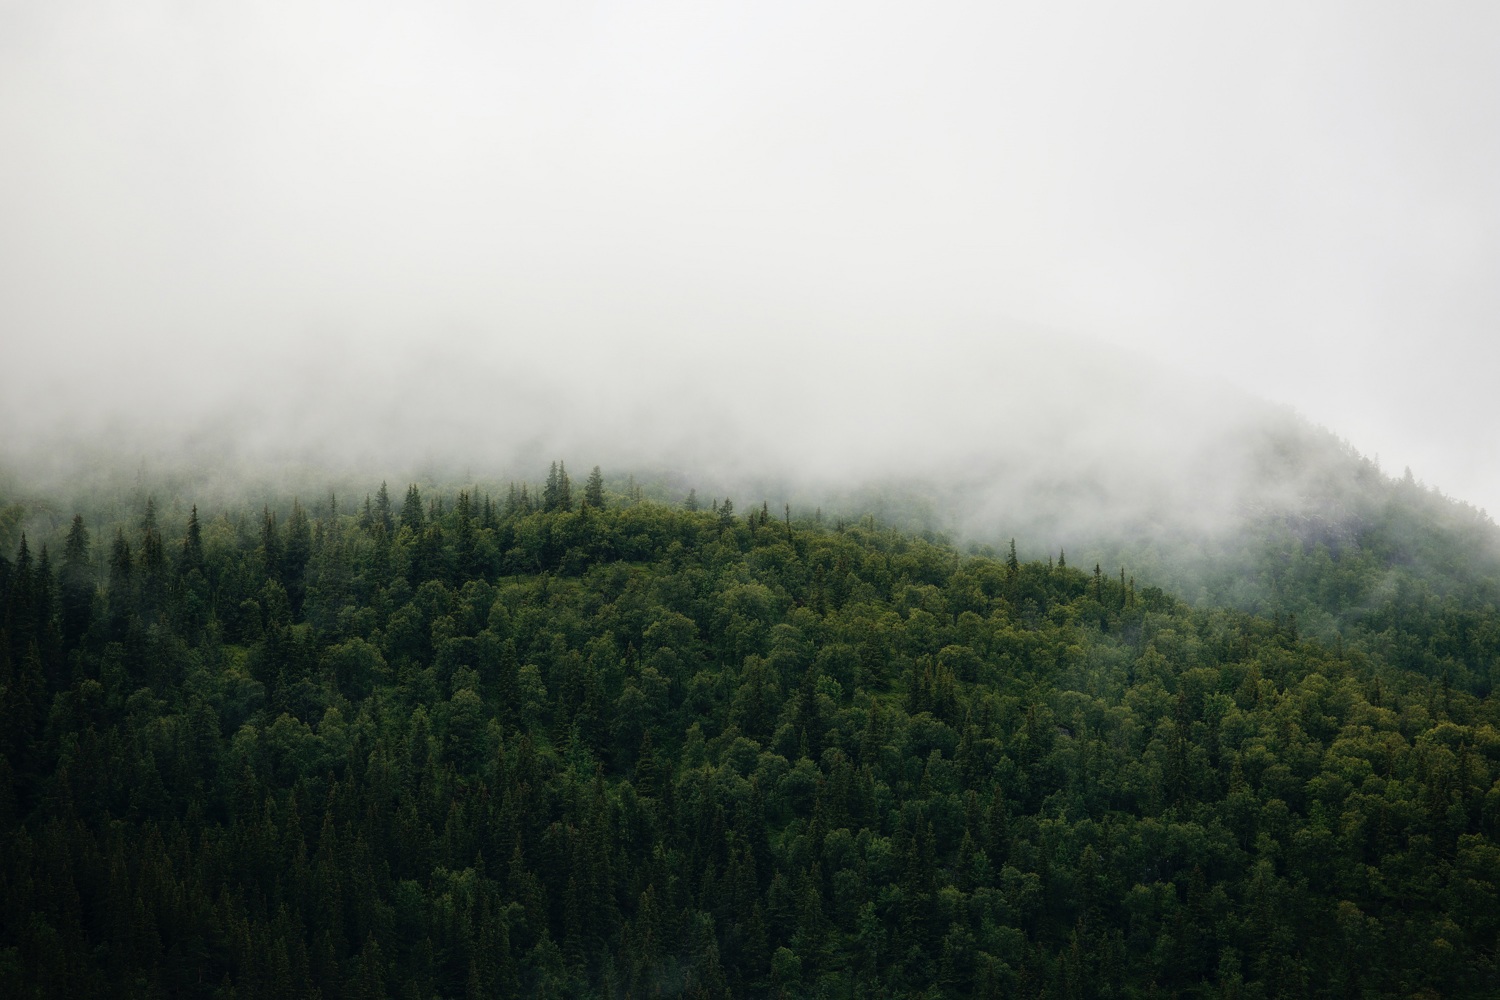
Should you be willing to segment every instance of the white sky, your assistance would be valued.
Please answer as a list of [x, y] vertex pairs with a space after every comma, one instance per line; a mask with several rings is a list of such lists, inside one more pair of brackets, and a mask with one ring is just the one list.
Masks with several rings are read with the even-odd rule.
[[1197, 381], [1224, 380], [1297, 409], [1371, 455], [1496, 514], [1500, 502], [1500, 5], [1492, 3], [687, 3], [0, 1], [0, 419], [24, 429], [61, 420], [203, 422], [228, 401], [294, 414], [281, 432], [339, 435], [351, 420], [396, 421], [425, 433], [474, 433], [474, 414], [490, 414], [521, 442], [558, 423], [558, 391], [576, 418], [651, 435], [691, 435], [788, 407], [803, 420], [820, 419], [812, 398], [921, 433], [926, 415], [987, 406], [981, 392], [953, 400], [945, 373], [992, 373], [996, 396], [1026, 400], [1035, 389], [1088, 406], [1098, 390], [1042, 356], [1010, 365], [1012, 330], [1061, 331], [1067, 356], [1120, 347]]

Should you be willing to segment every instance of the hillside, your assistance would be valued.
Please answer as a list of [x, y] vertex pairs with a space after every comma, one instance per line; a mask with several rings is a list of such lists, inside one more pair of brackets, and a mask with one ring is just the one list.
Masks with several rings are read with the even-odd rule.
[[[1273, 410], [1253, 413], [1217, 428], [1192, 449], [1161, 462], [1142, 464], [1139, 449], [1116, 456], [1105, 469], [1084, 462], [1064, 476], [1054, 460], [1050, 479], [997, 460], [975, 459], [960, 473], [921, 480], [891, 481], [818, 501], [843, 514], [878, 511], [880, 521], [914, 533], [956, 539], [967, 551], [997, 553], [1016, 537], [1023, 556], [1045, 559], [1064, 553], [1077, 564], [1117, 572], [1123, 567], [1141, 583], [1159, 586], [1202, 608], [1227, 607], [1296, 621], [1300, 630], [1331, 646], [1343, 642], [1382, 650], [1382, 659], [1482, 694], [1494, 689], [1500, 642], [1493, 624], [1500, 609], [1500, 531], [1488, 514], [1415, 480], [1409, 470], [1393, 478], [1338, 437], [1292, 414]], [[1166, 424], [1157, 416], [1133, 430], [1160, 433]]]
[[[554, 474], [542, 490], [375, 489], [358, 507], [283, 499], [198, 513], [193, 495], [148, 498], [119, 523], [82, 518], [44, 553], [27, 542], [1, 564], [5, 797], [0, 800], [0, 988], [9, 996], [1204, 996], [1493, 996], [1500, 917], [1500, 721], [1487, 687], [1498, 617], [1479, 563], [1413, 602], [1402, 580], [1434, 580], [1453, 537], [1435, 525], [1390, 599], [1366, 614], [1347, 598], [1402, 561], [1370, 541], [1333, 545], [1286, 526], [1287, 547], [1264, 549], [1285, 601], [1367, 615], [1359, 628], [1324, 642], [1291, 617], [1186, 602], [1117, 569], [969, 554], [865, 521], [801, 518], [762, 505], [685, 510]], [[1318, 589], [1345, 571], [1355, 580], [1345, 596]]]

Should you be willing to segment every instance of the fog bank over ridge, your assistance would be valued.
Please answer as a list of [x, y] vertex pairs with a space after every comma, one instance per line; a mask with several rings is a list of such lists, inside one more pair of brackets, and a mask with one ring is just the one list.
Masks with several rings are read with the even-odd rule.
[[[637, 329], [608, 350], [575, 355], [562, 335], [525, 337], [526, 347], [460, 332], [393, 351], [364, 352], [358, 339], [264, 352], [229, 369], [200, 371], [181, 393], [169, 369], [83, 396], [57, 385], [8, 416], [18, 433], [0, 451], [28, 482], [61, 486], [113, 469], [117, 474], [177, 472], [211, 481], [373, 482], [427, 477], [437, 481], [535, 480], [559, 457], [580, 476], [595, 463], [612, 476], [629, 473], [746, 502], [882, 506], [881, 491], [928, 505], [930, 526], [969, 540], [1020, 532], [1034, 548], [1129, 531], [1157, 536], [1211, 534], [1236, 525], [1253, 506], [1298, 509], [1326, 494], [1317, 478], [1346, 476], [1354, 456], [1287, 410], [1113, 347], [1017, 327], [977, 331], [972, 320], [886, 316], [850, 324], [859, 334], [838, 339], [785, 322], [729, 326], [696, 351], [678, 348], [686, 339]], [[1268, 468], [1288, 448], [1301, 463], [1329, 460], [1338, 468]]]
[[1480, 507], [1500, 508], [1493, 373], [1500, 367], [1500, 9], [1491, 4], [1265, 3], [1246, 8], [1080, 2], [923, 10], [840, 1], [704, 5], [652, 0], [635, 5], [315, 2], [175, 5], [61, 0], [0, 6], [0, 338], [0, 456], [45, 445], [50, 461], [94, 461], [86, 453], [351, 467], [513, 465], [524, 475], [556, 454], [576, 462], [700, 469], [699, 475], [851, 481], [906, 475], [1032, 487], [1077, 478], [1110, 484], [1108, 506], [1157, 504], [1145, 482], [1213, 484], [1184, 511], [1218, 511], [1233, 482], [1249, 395], [1294, 408], [1360, 449]]

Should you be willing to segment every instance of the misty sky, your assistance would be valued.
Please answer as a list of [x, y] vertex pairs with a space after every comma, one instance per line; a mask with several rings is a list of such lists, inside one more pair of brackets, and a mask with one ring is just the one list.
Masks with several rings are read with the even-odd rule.
[[1223, 382], [1294, 407], [1367, 453], [1494, 513], [1500, 509], [1500, 6], [1493, 3], [676, 3], [0, 2], [0, 416], [14, 438], [107, 426], [213, 434], [230, 406], [259, 415], [260, 434], [342, 439], [376, 457], [391, 438], [569, 445], [569, 435], [636, 451], [754, 439], [749, 461], [791, 450], [802, 460], [909, 453], [1002, 411], [1021, 434], [1037, 409], [1086, 429], [1110, 424], [1112, 406], [1156, 406], [1163, 390], [1107, 382], [1150, 369], [1211, 407]]

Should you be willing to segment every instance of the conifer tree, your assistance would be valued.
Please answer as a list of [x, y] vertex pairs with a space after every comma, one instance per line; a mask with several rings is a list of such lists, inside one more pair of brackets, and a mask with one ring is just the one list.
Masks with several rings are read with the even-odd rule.
[[383, 480], [375, 497], [374, 510], [374, 516], [378, 518], [388, 533], [394, 529], [391, 500], [389, 495], [387, 483]]
[[265, 505], [262, 516], [260, 553], [264, 572], [267, 578], [280, 581], [284, 566], [282, 542], [274, 513]]
[[425, 519], [420, 492], [415, 483], [409, 485], [403, 504], [400, 517], [401, 525], [409, 529], [415, 534], [420, 534], [425, 524]]
[[134, 557], [123, 530], [117, 527], [109, 558], [108, 599], [112, 632], [117, 636], [123, 631], [126, 618], [134, 608]]
[[541, 509], [545, 512], [569, 512], [572, 508], [571, 485], [563, 461], [552, 462], [543, 491]]
[[311, 535], [309, 522], [305, 510], [295, 497], [286, 527], [286, 536], [282, 557], [283, 562], [281, 579], [290, 599], [294, 618], [300, 619], [306, 587], [305, 576], [307, 564], [311, 555]]
[[78, 643], [90, 624], [94, 592], [93, 575], [89, 562], [90, 544], [89, 534], [80, 513], [74, 515], [65, 546], [60, 583], [62, 629], [65, 643], [70, 648]]
[[558, 509], [560, 489], [557, 461], [553, 461], [550, 466], [548, 476], [543, 487], [541, 505], [543, 512], [552, 512]]
[[602, 474], [599, 466], [595, 465], [591, 471], [586, 483], [583, 498], [584, 505], [598, 509], [602, 509], [604, 505], [604, 498]]
[[3, 611], [3, 623], [11, 638], [13, 654], [18, 654], [34, 636], [36, 628], [32, 557], [26, 535], [23, 531], [10, 583], [10, 592]]
[[191, 508], [190, 518], [179, 555], [178, 574], [184, 576], [195, 570], [202, 572], [204, 566], [203, 559], [202, 533], [196, 503]]
[[165, 600], [168, 587], [167, 557], [161, 535], [156, 524], [154, 501], [148, 498], [146, 511], [142, 526], [142, 543], [139, 555], [141, 612], [148, 622], [161, 609]]
[[455, 507], [456, 531], [454, 542], [454, 550], [459, 579], [468, 579], [479, 575], [480, 570], [477, 557], [474, 509], [473, 501], [467, 491], [460, 491]]

